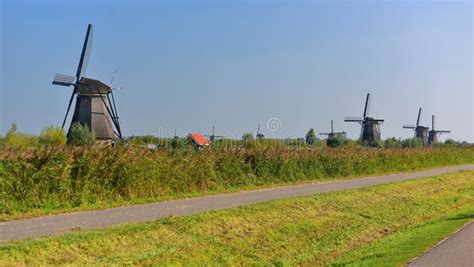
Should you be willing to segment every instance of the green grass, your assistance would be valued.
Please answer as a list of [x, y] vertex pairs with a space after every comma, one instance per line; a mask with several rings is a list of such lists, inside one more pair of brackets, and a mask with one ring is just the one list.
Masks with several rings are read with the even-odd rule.
[[150, 223], [123, 226], [93, 231], [78, 231], [62, 236], [10, 243], [0, 247], [0, 265], [61, 264], [85, 265], [89, 264], [182, 265], [326, 265], [330, 264], [377, 265], [400, 265], [421, 253], [470, 219], [474, 217], [474, 172], [458, 173], [355, 190], [281, 200], [178, 218], [172, 217]]
[[354, 177], [403, 172], [461, 164], [474, 163], [474, 148], [439, 147], [414, 149], [381, 149], [359, 148], [321, 149], [314, 148], [296, 149], [283, 148], [267, 149], [240, 149], [196, 151], [170, 151], [160, 150], [154, 151], [136, 148], [78, 147], [55, 146], [50, 148], [26, 149], [0, 148], [0, 221], [68, 211], [83, 210], [158, 201], [168, 199], [281, 185], [349, 178]]

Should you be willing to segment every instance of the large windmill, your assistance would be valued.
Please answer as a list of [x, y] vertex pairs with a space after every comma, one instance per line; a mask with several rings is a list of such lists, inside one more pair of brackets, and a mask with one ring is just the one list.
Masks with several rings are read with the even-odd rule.
[[432, 115], [432, 129], [429, 131], [428, 142], [430, 144], [438, 143], [439, 142], [439, 138], [440, 134], [445, 133], [449, 133], [452, 131], [442, 130], [435, 130], [435, 115]]
[[346, 132], [342, 131], [344, 132], [334, 132], [333, 120], [331, 120], [331, 132], [327, 133], [320, 133], [320, 135], [328, 136], [328, 138], [331, 138], [336, 136], [340, 136], [345, 137], [346, 133]]
[[70, 108], [75, 95], [77, 95], [74, 113], [71, 122], [71, 126], [75, 123], [89, 126], [91, 130], [95, 135], [98, 140], [110, 140], [116, 137], [122, 139], [122, 135], [112, 88], [98, 80], [84, 77], [87, 67], [91, 51], [93, 31], [93, 26], [89, 23], [77, 70], [75, 77], [67, 75], [56, 74], [54, 78], [53, 84], [68, 87], [72, 85], [73, 89], [62, 125], [64, 127]]
[[419, 109], [416, 125], [404, 125], [403, 128], [407, 129], [411, 129], [415, 131], [415, 138], [418, 138], [422, 140], [423, 145], [428, 145], [428, 135], [429, 127], [427, 127], [420, 125], [421, 118], [422, 114], [422, 108], [420, 107]]
[[360, 140], [370, 143], [381, 140], [380, 129], [380, 124], [384, 122], [384, 119], [376, 119], [368, 116], [371, 101], [370, 97], [370, 93], [368, 93], [366, 99], [365, 107], [364, 110], [363, 117], [346, 117], [344, 122], [358, 122], [361, 126], [361, 131]]

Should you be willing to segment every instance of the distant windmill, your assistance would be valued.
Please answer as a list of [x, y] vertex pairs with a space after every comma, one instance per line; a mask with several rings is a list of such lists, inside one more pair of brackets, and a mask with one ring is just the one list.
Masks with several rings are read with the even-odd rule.
[[452, 131], [442, 130], [435, 130], [435, 115], [432, 115], [432, 128], [429, 132], [428, 143], [431, 144], [438, 143], [439, 141], [439, 135], [443, 133], [449, 133]]
[[328, 136], [328, 138], [331, 138], [336, 136], [336, 135], [345, 137], [346, 133], [344, 131], [342, 132], [334, 132], [333, 120], [331, 120], [331, 132], [327, 133], [320, 133], [320, 135]]
[[179, 136], [177, 136], [177, 131], [175, 127], [173, 139], [176, 139], [174, 140], [179, 139]]
[[215, 133], [215, 128], [213, 125], [212, 130], [212, 134], [210, 135], [203, 135], [207, 137], [208, 137], [211, 142], [213, 142], [218, 138], [224, 138], [224, 136], [219, 136], [221, 135], [216, 136]]
[[256, 136], [257, 139], [264, 139], [265, 135], [264, 137], [264, 134], [260, 133], [260, 124], [258, 124], [258, 126]]
[[[97, 80], [84, 77], [87, 67], [92, 45], [93, 26], [89, 23], [77, 70], [75, 77], [67, 75], [56, 74], [53, 83], [54, 85], [67, 86], [65, 87], [73, 86], [73, 90], [69, 102], [65, 117], [62, 124], [63, 129], [74, 97], [77, 94], [74, 113], [72, 118], [71, 125], [78, 123], [89, 126], [91, 130], [99, 140], [108, 140], [112, 139], [116, 136], [122, 139], [122, 135], [114, 99], [113, 98], [113, 91], [111, 87]], [[109, 96], [112, 95], [112, 101]]]
[[368, 93], [367, 96], [364, 110], [363, 117], [346, 117], [344, 122], [356, 122], [361, 124], [361, 131], [360, 140], [371, 143], [375, 141], [381, 141], [380, 128], [380, 124], [385, 121], [382, 119], [376, 119], [368, 116], [371, 101], [370, 97], [370, 93]]
[[416, 125], [404, 125], [403, 128], [408, 129], [413, 129], [415, 132], [415, 138], [418, 138], [422, 140], [423, 145], [428, 145], [428, 135], [429, 127], [427, 127], [420, 125], [422, 113], [422, 108], [420, 107], [419, 109]]

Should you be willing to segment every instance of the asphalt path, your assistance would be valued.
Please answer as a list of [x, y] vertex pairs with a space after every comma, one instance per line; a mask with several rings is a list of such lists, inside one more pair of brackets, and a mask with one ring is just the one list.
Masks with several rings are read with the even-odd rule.
[[328, 182], [303, 184], [299, 185], [275, 187], [273, 188], [207, 196], [161, 202], [155, 203], [114, 208], [61, 214], [35, 218], [0, 222], [0, 242], [4, 242], [53, 235], [58, 235], [66, 233], [74, 229], [97, 229], [116, 225], [152, 221], [169, 216], [183, 216], [213, 210], [217, 210], [258, 203], [272, 200], [353, 189], [395, 182], [422, 178], [461, 171], [474, 170], [474, 164], [469, 164], [428, 170], [416, 172], [340, 180]]
[[453, 266], [460, 267], [470, 267], [474, 266], [474, 221], [471, 221], [468, 225], [464, 227], [459, 231], [430, 250], [410, 263], [408, 266], [413, 267], [426, 267], [424, 266], [437, 267]]

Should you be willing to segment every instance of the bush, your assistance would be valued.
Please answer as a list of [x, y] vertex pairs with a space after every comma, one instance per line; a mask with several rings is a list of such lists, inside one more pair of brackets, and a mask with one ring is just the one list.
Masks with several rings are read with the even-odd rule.
[[404, 148], [418, 148], [423, 147], [423, 144], [421, 139], [419, 138], [409, 138], [401, 141], [401, 147]]
[[95, 143], [96, 139], [94, 133], [90, 130], [89, 126], [80, 124], [81, 123], [74, 123], [71, 128], [68, 135], [68, 144], [77, 145], [91, 145]]
[[333, 135], [335, 136], [328, 137], [328, 139], [326, 141], [327, 146], [333, 148], [339, 147], [343, 145], [345, 142], [345, 140], [343, 136], [339, 135]]
[[242, 137], [242, 140], [244, 143], [249, 141], [253, 141], [254, 139], [253, 134], [249, 132], [245, 133], [244, 133]]
[[66, 144], [66, 136], [65, 131], [61, 128], [59, 127], [49, 126], [42, 131], [39, 137], [39, 143], [43, 145], [62, 145]]
[[458, 146], [459, 144], [458, 142], [453, 139], [447, 139], [444, 143], [445, 145], [454, 146]]
[[383, 141], [384, 145], [383, 144], [384, 148], [399, 148], [401, 147], [401, 143], [400, 140], [399, 140], [395, 138], [389, 138]]
[[306, 144], [310, 145], [314, 145], [317, 141], [317, 138], [313, 128], [311, 128], [307, 133], [305, 138], [306, 142]]
[[9, 146], [16, 147], [33, 147], [38, 146], [38, 139], [36, 136], [30, 135], [25, 134], [18, 132], [16, 123], [13, 123], [10, 129], [7, 133], [5, 139], [5, 144]]

